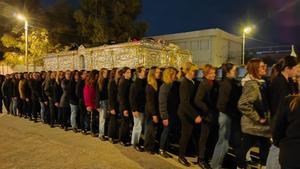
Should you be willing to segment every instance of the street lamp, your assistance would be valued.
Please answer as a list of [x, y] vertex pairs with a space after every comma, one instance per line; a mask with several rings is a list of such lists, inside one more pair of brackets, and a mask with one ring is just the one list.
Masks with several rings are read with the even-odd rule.
[[24, 28], [25, 30], [25, 50], [26, 66], [26, 71], [29, 72], [28, 67], [29, 63], [28, 62], [28, 22], [27, 18], [23, 15], [19, 15], [21, 14], [17, 15], [17, 18], [20, 20], [25, 22]]
[[245, 51], [246, 39], [246, 35], [251, 33], [255, 27], [256, 26], [248, 26], [244, 28], [243, 31], [243, 37], [242, 52], [242, 63], [244, 66], [245, 62]]

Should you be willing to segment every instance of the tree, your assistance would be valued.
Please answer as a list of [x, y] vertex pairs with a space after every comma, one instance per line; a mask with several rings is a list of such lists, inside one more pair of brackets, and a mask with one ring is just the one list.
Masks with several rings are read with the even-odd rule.
[[77, 30], [79, 34], [82, 38], [82, 41], [88, 44], [96, 45], [108, 43], [110, 41], [120, 42], [124, 42], [131, 38], [137, 37], [139, 38], [143, 36], [147, 29], [147, 24], [143, 22], [136, 22], [137, 17], [141, 10], [142, 6], [140, 0], [81, 0], [79, 9], [75, 11], [74, 15], [77, 25]]

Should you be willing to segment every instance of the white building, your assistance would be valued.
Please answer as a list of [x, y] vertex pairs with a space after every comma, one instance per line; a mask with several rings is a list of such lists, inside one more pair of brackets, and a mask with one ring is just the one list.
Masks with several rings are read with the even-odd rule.
[[242, 52], [242, 38], [224, 31], [220, 29], [206, 29], [208, 30], [203, 30], [188, 32], [155, 36], [151, 38], [164, 40], [170, 43], [173, 43], [184, 49], [188, 50], [192, 52], [192, 57], [193, 63], [200, 65], [207, 64], [207, 63], [211, 64], [215, 66], [219, 66], [225, 62], [229, 62], [237, 64], [241, 64]]

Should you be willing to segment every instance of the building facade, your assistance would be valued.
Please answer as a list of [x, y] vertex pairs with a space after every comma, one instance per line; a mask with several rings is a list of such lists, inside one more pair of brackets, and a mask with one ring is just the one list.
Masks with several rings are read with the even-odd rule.
[[180, 48], [188, 50], [192, 52], [192, 59], [193, 63], [200, 65], [207, 64], [207, 63], [211, 64], [215, 66], [219, 66], [225, 62], [230, 62], [236, 64], [241, 64], [242, 56], [242, 38], [232, 34], [226, 32], [220, 29], [208, 29], [204, 30], [188, 32], [155, 36], [151, 38], [158, 40], [163, 40], [178, 45]]

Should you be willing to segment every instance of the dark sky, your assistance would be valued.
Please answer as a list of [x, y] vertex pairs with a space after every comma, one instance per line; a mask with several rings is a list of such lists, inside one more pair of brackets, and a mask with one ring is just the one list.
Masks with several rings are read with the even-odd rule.
[[[300, 0], [142, 0], [143, 4], [143, 10], [138, 20], [143, 20], [149, 23], [149, 30], [147, 33], [148, 36], [197, 30], [211, 28], [220, 28], [231, 33], [240, 34], [242, 26], [247, 24], [255, 24], [257, 28], [253, 36], [254, 39], [265, 41], [259, 44], [262, 45], [287, 45], [295, 43], [300, 45]], [[74, 6], [78, 6], [78, 0], [70, 0], [71, 3], [74, 3]], [[52, 3], [56, 0], [43, 0], [48, 4]]]

